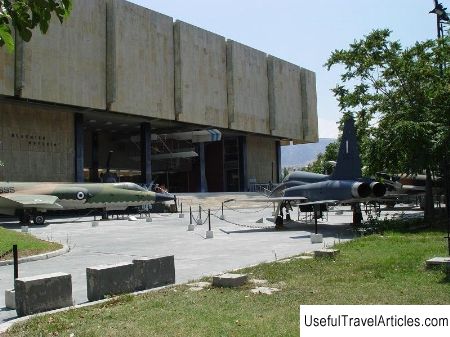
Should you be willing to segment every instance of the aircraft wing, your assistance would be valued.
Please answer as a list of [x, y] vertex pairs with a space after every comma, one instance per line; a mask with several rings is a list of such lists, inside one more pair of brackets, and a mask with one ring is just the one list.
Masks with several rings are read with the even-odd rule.
[[263, 198], [259, 198], [239, 199], [230, 199], [225, 201], [225, 203], [228, 202], [232, 201], [247, 202], [274, 202], [293, 201], [303, 201], [308, 199], [304, 197], [265, 197]]
[[300, 203], [299, 206], [317, 205], [324, 204], [335, 204], [340, 202], [337, 200], [319, 200], [317, 201], [316, 201]]
[[18, 194], [10, 194], [6, 195], [4, 194], [0, 196], [0, 202], [1, 208], [15, 208], [24, 209], [28, 208], [49, 209], [62, 209], [63, 207], [57, 203], [58, 197], [50, 195], [40, 195]]

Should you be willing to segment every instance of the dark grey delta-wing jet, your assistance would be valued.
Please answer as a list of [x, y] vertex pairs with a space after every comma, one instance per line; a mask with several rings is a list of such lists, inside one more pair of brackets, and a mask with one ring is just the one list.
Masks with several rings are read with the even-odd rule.
[[301, 207], [305, 208], [308, 206], [314, 209], [315, 213], [317, 208], [323, 205], [343, 203], [356, 203], [368, 201], [374, 198], [380, 198], [384, 196], [386, 192], [386, 187], [381, 183], [362, 177], [361, 164], [353, 118], [349, 118], [345, 123], [339, 150], [337, 162], [334, 170], [331, 175], [326, 175], [318, 174], [302, 171], [296, 171], [286, 176], [282, 183], [275, 188], [271, 193], [267, 201], [273, 201], [279, 203], [276, 215], [276, 223], [277, 227], [283, 226], [283, 221], [282, 210], [291, 202], [298, 202]]
[[46, 221], [44, 215], [47, 210], [67, 210], [90, 209], [101, 209], [105, 211], [114, 210], [124, 210], [128, 207], [133, 206], [140, 206], [153, 203], [174, 200], [174, 195], [167, 193], [157, 193], [147, 190], [136, 184], [127, 182], [123, 183], [62, 183], [40, 182], [0, 182], [0, 214], [13, 215], [17, 215], [22, 223], [29, 223], [31, 217], [35, 224], [42, 224]]

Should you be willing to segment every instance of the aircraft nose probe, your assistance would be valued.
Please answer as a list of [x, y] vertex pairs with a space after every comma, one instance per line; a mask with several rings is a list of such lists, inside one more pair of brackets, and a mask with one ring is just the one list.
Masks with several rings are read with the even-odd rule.
[[155, 193], [155, 202], [162, 202], [175, 200], [175, 198], [173, 194], [167, 193]]

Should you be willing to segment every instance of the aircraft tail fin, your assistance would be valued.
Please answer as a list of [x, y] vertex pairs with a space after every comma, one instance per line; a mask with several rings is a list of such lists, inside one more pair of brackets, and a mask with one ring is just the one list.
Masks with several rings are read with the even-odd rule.
[[330, 178], [332, 180], [352, 180], [361, 178], [362, 174], [361, 167], [361, 162], [356, 135], [356, 131], [353, 118], [348, 118], [345, 122], [342, 136], [338, 154], [337, 162], [334, 170]]

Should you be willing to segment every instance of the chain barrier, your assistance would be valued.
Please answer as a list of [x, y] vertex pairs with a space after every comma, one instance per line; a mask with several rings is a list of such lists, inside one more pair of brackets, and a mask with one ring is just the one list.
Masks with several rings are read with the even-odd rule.
[[245, 211], [241, 211], [234, 209], [233, 209], [229, 207], [225, 204], [224, 203], [224, 208], [228, 208], [226, 209], [239, 213], [245, 214], [249, 214], [258, 213], [263, 211], [272, 206], [273, 205], [269, 204], [263, 208], [259, 209], [260, 210]]
[[[219, 218], [221, 217], [218, 214], [222, 211], [222, 207], [217, 209], [208, 209], [211, 211], [216, 212], [209, 215], [227, 223], [240, 227], [252, 229], [270, 229], [274, 227], [272, 226], [245, 225], [228, 220]], [[258, 210], [246, 212], [237, 210], [230, 208], [224, 202], [223, 204], [224, 208], [233, 211], [237, 213], [247, 214], [251, 214], [261, 212], [273, 206], [269, 203], [265, 207]], [[193, 223], [197, 224], [201, 218], [199, 213], [198, 217], [194, 216], [194, 212], [190, 212], [192, 219]], [[206, 216], [205, 220], [200, 223], [203, 225], [208, 221], [208, 210], [202, 208], [201, 212], [205, 214]]]
[[272, 226], [266, 226], [250, 225], [246, 225], [233, 222], [226, 219], [220, 219], [217, 215], [213, 215], [220, 220], [233, 225], [240, 227], [248, 228], [253, 229], [269, 229], [274, 227]]
[[[201, 219], [200, 215], [197, 219], [194, 215], [192, 211], [192, 218], [194, 222], [194, 223], [198, 225], [199, 220], [201, 220]], [[206, 217], [204, 222], [203, 220], [201, 223], [201, 225], [203, 225], [208, 221], [208, 217]]]

